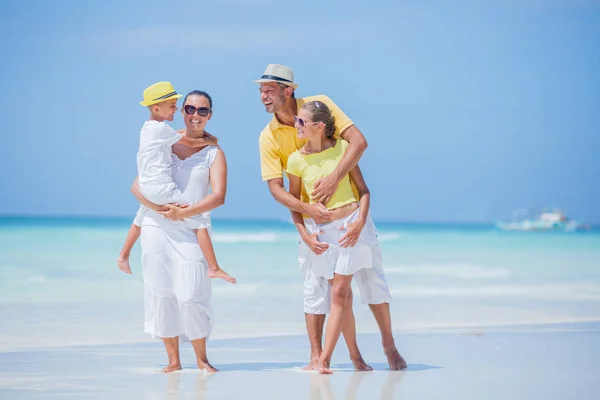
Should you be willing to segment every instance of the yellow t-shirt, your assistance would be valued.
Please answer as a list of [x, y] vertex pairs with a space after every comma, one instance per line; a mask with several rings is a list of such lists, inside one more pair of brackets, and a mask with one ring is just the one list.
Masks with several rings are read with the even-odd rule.
[[[302, 154], [298, 150], [291, 154], [288, 159], [286, 172], [297, 177], [301, 178], [304, 190], [308, 194], [312, 193], [314, 185], [318, 179], [329, 175], [333, 172], [340, 162], [348, 147], [348, 142], [340, 138], [336, 142], [335, 146], [327, 149], [321, 152], [306, 155]], [[334, 209], [350, 203], [358, 201], [350, 182], [349, 175], [346, 175], [340, 182], [336, 190], [329, 201], [325, 206], [329, 209]], [[316, 203], [309, 195], [309, 200], [311, 204]]]
[[[308, 141], [297, 138], [297, 130], [292, 126], [282, 125], [274, 115], [271, 121], [263, 130], [260, 135], [259, 142], [262, 178], [265, 181], [283, 177], [283, 171], [286, 169], [289, 156], [304, 145]], [[320, 101], [327, 105], [332, 112], [335, 119], [335, 129], [334, 138], [339, 138], [341, 133], [354, 124], [333, 101], [328, 97], [324, 95], [317, 95], [308, 97], [296, 99], [298, 109], [307, 102], [314, 101]]]

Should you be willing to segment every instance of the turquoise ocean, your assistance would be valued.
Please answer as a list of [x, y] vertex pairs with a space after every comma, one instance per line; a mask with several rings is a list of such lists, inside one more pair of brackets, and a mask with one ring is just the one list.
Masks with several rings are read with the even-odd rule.
[[[498, 231], [493, 225], [395, 223], [376, 221], [384, 257], [384, 267], [393, 297], [391, 306], [394, 330], [398, 335], [417, 332], [480, 332], [494, 330], [550, 330], [558, 324], [571, 326], [575, 329], [588, 329], [600, 320], [600, 229], [571, 233], [519, 233]], [[131, 222], [131, 218], [2, 217], [0, 221], [0, 350], [7, 351], [19, 348], [111, 343], [132, 343], [153, 340], [143, 333], [143, 284], [140, 267], [140, 248], [137, 244], [131, 259], [133, 275], [129, 276], [119, 271], [115, 261]], [[293, 226], [286, 221], [246, 221], [213, 219], [213, 240], [220, 265], [239, 280], [237, 286], [213, 280], [213, 304], [216, 320], [212, 338], [240, 338], [303, 334], [305, 330], [302, 308], [302, 279], [297, 262], [298, 237]], [[355, 310], [358, 333], [377, 332], [376, 324], [367, 307], [360, 303], [360, 292], [355, 288]]]

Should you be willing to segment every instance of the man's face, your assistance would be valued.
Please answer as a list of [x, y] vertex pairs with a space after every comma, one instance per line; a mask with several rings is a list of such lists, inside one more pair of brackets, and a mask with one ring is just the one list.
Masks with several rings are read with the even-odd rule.
[[260, 83], [260, 97], [262, 102], [265, 106], [265, 110], [269, 113], [275, 113], [285, 104], [286, 98], [284, 91], [288, 88], [283, 88], [275, 82]]
[[159, 103], [153, 106], [153, 111], [155, 115], [159, 116], [165, 120], [172, 121], [175, 113], [178, 109], [176, 105], [178, 99], [171, 99]]

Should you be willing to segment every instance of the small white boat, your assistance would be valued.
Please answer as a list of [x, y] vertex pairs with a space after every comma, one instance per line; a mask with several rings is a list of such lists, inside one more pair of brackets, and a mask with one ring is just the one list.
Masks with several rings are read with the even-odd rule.
[[559, 210], [556, 209], [550, 212], [545, 212], [535, 219], [523, 219], [511, 222], [498, 222], [496, 225], [499, 229], [509, 231], [562, 231], [569, 232], [583, 229], [587, 226], [582, 225], [580, 222], [570, 219]]

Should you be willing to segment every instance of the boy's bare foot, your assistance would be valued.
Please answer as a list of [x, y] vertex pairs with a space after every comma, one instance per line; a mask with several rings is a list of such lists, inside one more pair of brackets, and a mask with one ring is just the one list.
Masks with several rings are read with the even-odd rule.
[[214, 267], [209, 267], [208, 272], [208, 277], [212, 279], [219, 278], [224, 280], [230, 283], [235, 284], [237, 283], [237, 280], [233, 277], [231, 276], [223, 270], [218, 266]]
[[129, 263], [129, 257], [119, 256], [117, 260], [118, 268], [123, 272], [127, 274], [132, 274], [132, 272]]
[[393, 347], [384, 348], [384, 352], [388, 360], [388, 365], [389, 363], [390, 370], [395, 371], [403, 370], [407, 369], [407, 363], [399, 353], [395, 346], [391, 346]]
[[197, 359], [197, 364], [199, 369], [202, 370], [206, 370], [209, 372], [218, 372], [218, 370], [209, 363], [208, 360], [203, 360]]
[[180, 370], [182, 369], [180, 363], [171, 363], [161, 370], [161, 372], [166, 373], [168, 373]]
[[358, 355], [359, 356], [352, 356], [350, 357], [353, 365], [356, 371], [371, 371], [374, 369], [363, 360], [362, 356]]
[[328, 360], [322, 360], [324, 361], [319, 360], [319, 362], [316, 368], [319, 374], [331, 374], [333, 373], [330, 368], [330, 361]]

